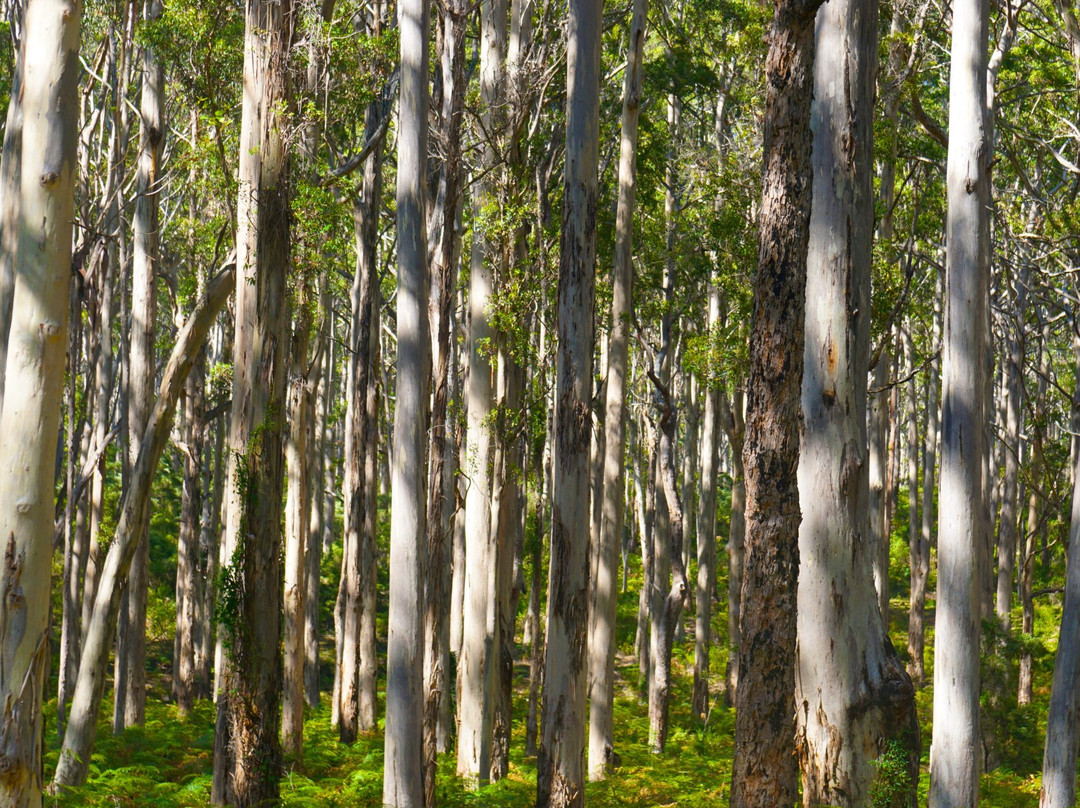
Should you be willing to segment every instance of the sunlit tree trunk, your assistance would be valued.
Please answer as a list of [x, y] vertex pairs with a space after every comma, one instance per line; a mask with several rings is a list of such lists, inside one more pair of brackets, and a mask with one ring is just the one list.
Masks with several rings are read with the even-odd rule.
[[997, 546], [998, 567], [996, 597], [996, 615], [1006, 629], [1010, 626], [1012, 598], [1017, 549], [1019, 475], [1021, 442], [1020, 437], [1023, 387], [1022, 382], [1025, 342], [1024, 312], [1026, 308], [1027, 278], [1022, 276], [1016, 284], [1013, 315], [1008, 334], [1008, 347], [1006, 393], [1007, 398], [1004, 443], [1004, 466]]
[[980, 610], [978, 561], [984, 526], [983, 478], [984, 420], [988, 414], [984, 403], [987, 342], [985, 328], [989, 291], [989, 215], [990, 195], [986, 109], [988, 6], [980, 0], [960, 0], [954, 3], [949, 112], [949, 143], [947, 177], [947, 259], [943, 359], [941, 487], [939, 492], [938, 591], [935, 625], [934, 699], [929, 808], [954, 808], [977, 805], [979, 786], [979, 679]]
[[[799, 534], [797, 709], [799, 755], [803, 778], [802, 798], [804, 806], [863, 806], [869, 803], [876, 759], [889, 738], [899, 738], [909, 751], [909, 770], [916, 776], [906, 800], [914, 801], [920, 748], [913, 687], [889, 641], [876, 601], [873, 571], [874, 544], [869, 530], [866, 405], [867, 368], [870, 350], [870, 286], [873, 226], [872, 154], [874, 85], [877, 59], [877, 9], [875, 0], [833, 0], [818, 10], [814, 94], [812, 110], [814, 185], [807, 263], [805, 361], [802, 389], [803, 424], [798, 481], [802, 521]], [[851, 82], [835, 82], [837, 74], [853, 76]]]
[[729, 648], [725, 677], [725, 700], [728, 706], [734, 706], [739, 682], [739, 660], [741, 644], [741, 611], [743, 571], [745, 559], [745, 530], [746, 488], [743, 455], [745, 432], [744, 407], [745, 395], [742, 389], [736, 389], [729, 404], [726, 388], [721, 388], [720, 403], [724, 427], [730, 448], [732, 464], [732, 483], [729, 522], [729, 536], [727, 545], [729, 578], [727, 587]]
[[636, 160], [648, 0], [635, 0], [627, 42], [627, 65], [624, 73], [616, 228], [616, 245], [605, 404], [602, 521], [596, 552], [597, 568], [592, 584], [589, 635], [589, 726], [588, 773], [591, 780], [603, 779], [610, 764], [614, 743], [613, 707], [614, 695], [614, 658], [616, 646], [615, 622], [617, 598], [618, 550], [623, 531], [624, 513], [624, 454], [627, 413], [626, 394], [633, 278], [633, 223], [636, 198]]
[[578, 808], [584, 805], [587, 586], [589, 511], [589, 457], [594, 341], [594, 287], [598, 185], [599, 89], [603, 0], [570, 0], [567, 56], [566, 153], [557, 318], [559, 333], [556, 368], [552, 517], [548, 622], [542, 728], [543, 738], [539, 752], [537, 808]]
[[14, 277], [5, 371], [6, 389], [0, 421], [0, 535], [4, 536], [5, 563], [0, 577], [5, 595], [0, 606], [0, 703], [4, 708], [0, 733], [0, 806], [7, 808], [37, 808], [42, 805], [42, 772], [43, 688], [48, 678], [50, 585], [53, 539], [55, 454], [62, 401], [69, 306], [71, 235], [73, 212], [81, 3], [64, 0], [30, 0], [26, 11], [22, 85], [23, 135], [18, 204], [22, 223], [14, 266]]
[[236, 317], [227, 493], [226, 556], [219, 612], [228, 641], [215, 736], [213, 803], [243, 806], [278, 800], [281, 760], [279, 731], [282, 678], [281, 635], [281, 537], [288, 335], [287, 278], [290, 267], [290, 160], [286, 132], [291, 89], [287, 69], [296, 18], [290, 0], [247, 0], [244, 73], [245, 88], [240, 139]]
[[[710, 709], [709, 686], [712, 604], [715, 588], [716, 566], [716, 518], [719, 438], [721, 429], [720, 390], [707, 381], [704, 388], [705, 406], [701, 450], [701, 493], [697, 521], [697, 572], [695, 610], [695, 649], [692, 712], [701, 721], [707, 720]], [[709, 288], [709, 303], [708, 324], [711, 331], [720, 323], [720, 294], [718, 284], [712, 283]]]

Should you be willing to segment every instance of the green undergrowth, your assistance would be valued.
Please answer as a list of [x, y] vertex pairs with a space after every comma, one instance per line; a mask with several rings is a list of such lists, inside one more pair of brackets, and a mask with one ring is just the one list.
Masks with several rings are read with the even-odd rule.
[[[693, 602], [684, 615], [686, 639], [676, 644], [673, 656], [673, 684], [668, 747], [663, 755], [649, 749], [647, 709], [638, 676], [634, 645], [641, 573], [640, 557], [631, 555], [627, 590], [618, 597], [615, 748], [620, 764], [606, 781], [587, 784], [587, 805], [611, 808], [727, 806], [729, 797], [735, 712], [725, 705], [722, 689], [728, 653], [726, 570], [727, 560], [722, 539], [718, 543], [719, 581], [713, 607], [713, 645], [710, 656], [712, 705], [705, 715], [690, 715], [693, 656]], [[161, 636], [152, 641], [146, 725], [112, 735], [107, 694], [87, 785], [49, 798], [45, 805], [61, 808], [108, 806], [183, 808], [208, 805], [211, 785], [214, 707], [204, 701], [183, 721], [169, 701], [172, 636]], [[1024, 639], [987, 627], [983, 658], [983, 722], [992, 736], [984, 753], [983, 808], [1034, 808], [1037, 804], [1045, 722], [1061, 598], [1048, 597], [1037, 600], [1034, 637]], [[330, 720], [332, 649], [328, 640], [323, 645], [322, 706], [307, 713], [302, 762], [288, 761], [281, 787], [282, 806], [376, 806], [381, 805], [383, 756], [381, 729], [349, 745], [340, 744]], [[519, 646], [515, 678], [514, 726], [509, 774], [503, 781], [471, 790], [456, 776], [453, 755], [440, 758], [436, 791], [439, 806], [488, 808], [528, 808], [536, 803], [536, 759], [524, 755], [528, 690], [526, 646]], [[906, 531], [898, 528], [892, 536], [892, 595], [888, 633], [905, 664], [908, 597]], [[919, 786], [920, 805], [926, 804], [931, 736], [934, 602], [927, 601], [926, 685], [916, 692], [922, 736], [922, 751]], [[323, 558], [321, 607], [328, 638], [333, 636], [331, 613], [341, 555], [338, 543]], [[893, 808], [900, 769], [887, 751], [876, 764], [882, 781], [869, 808]], [[1032, 652], [1035, 685], [1032, 705], [1016, 705], [1017, 659], [1024, 648]], [[46, 705], [46, 778], [55, 767], [59, 752], [56, 734], [56, 700]], [[380, 520], [380, 653], [384, 653], [387, 520]], [[902, 497], [895, 522], [906, 526], [906, 500]], [[696, 564], [692, 563], [688, 578], [696, 581]], [[161, 600], [169, 604], [168, 592], [160, 591]]]

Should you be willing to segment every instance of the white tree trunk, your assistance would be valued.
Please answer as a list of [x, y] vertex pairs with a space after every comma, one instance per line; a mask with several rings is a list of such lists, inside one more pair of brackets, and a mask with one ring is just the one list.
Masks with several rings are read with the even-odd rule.
[[[464, 598], [463, 603], [463, 638], [460, 663], [461, 689], [458, 710], [458, 774], [471, 782], [485, 782], [489, 779], [492, 748], [496, 612], [496, 579], [497, 553], [492, 518], [492, 453], [491, 414], [494, 406], [491, 359], [494, 333], [488, 320], [501, 249], [494, 235], [478, 235], [473, 241], [469, 282], [469, 372], [467, 392], [467, 443], [465, 465], [469, 485], [466, 497]], [[494, 138], [501, 117], [496, 109], [501, 97], [508, 29], [508, 8], [506, 0], [485, 0], [481, 3], [480, 76], [484, 129], [488, 138]], [[495, 203], [494, 180], [490, 177], [481, 183], [474, 202], [478, 214], [482, 205]], [[486, 170], [496, 166], [495, 143], [482, 144]]]
[[596, 573], [592, 584], [589, 635], [589, 732], [588, 767], [590, 780], [603, 780], [611, 763], [614, 741], [613, 723], [615, 632], [619, 543], [622, 538], [625, 507], [624, 498], [624, 473], [625, 423], [627, 419], [626, 393], [633, 277], [633, 222], [636, 197], [636, 161], [648, 0], [635, 0], [627, 45], [627, 63], [624, 76], [616, 224], [616, 248], [605, 404], [602, 519], [596, 554]]
[[429, 293], [425, 199], [427, 152], [428, 82], [428, 3], [424, 0], [402, 0], [398, 7], [401, 45], [401, 80], [399, 117], [397, 203], [398, 247], [397, 334], [397, 390], [394, 429], [391, 496], [390, 575], [387, 664], [385, 751], [383, 805], [398, 808], [422, 808], [424, 801], [423, 764], [423, 546], [426, 533], [426, 471], [430, 344], [427, 310]]
[[0, 578], [5, 595], [0, 606], [0, 704], [4, 705], [0, 738], [0, 806], [7, 808], [38, 808], [42, 803], [42, 700], [49, 662], [48, 630], [53, 539], [55, 454], [60, 418], [67, 342], [76, 132], [76, 92], [79, 70], [80, 4], [66, 0], [30, 0], [26, 11], [22, 95], [24, 119], [19, 205], [21, 216], [5, 371], [6, 389], [0, 423], [0, 524], [5, 560]]
[[935, 644], [933, 729], [929, 799], [929, 808], [968, 808], [977, 804], [979, 787], [979, 663], [980, 617], [978, 560], [983, 529], [983, 453], [986, 337], [985, 328], [989, 272], [989, 147], [985, 121], [988, 9], [980, 0], [959, 0], [954, 4], [949, 113], [947, 252], [943, 362], [941, 485], [939, 495], [938, 583]]
[[[803, 780], [803, 805], [857, 808], [868, 804], [876, 759], [889, 738], [899, 738], [908, 750], [913, 773], [918, 771], [919, 730], [912, 685], [890, 643], [877, 603], [873, 562], [876, 549], [869, 526], [867, 449], [866, 388], [870, 344], [870, 285], [873, 225], [872, 158], [872, 107], [877, 58], [877, 5], [871, 0], [835, 0], [822, 6], [817, 15], [814, 101], [812, 109], [814, 184], [807, 263], [805, 361], [802, 389], [803, 426], [798, 481], [802, 519], [799, 536], [797, 704], [799, 751]], [[852, 75], [852, 82], [835, 82], [836, 75]]]

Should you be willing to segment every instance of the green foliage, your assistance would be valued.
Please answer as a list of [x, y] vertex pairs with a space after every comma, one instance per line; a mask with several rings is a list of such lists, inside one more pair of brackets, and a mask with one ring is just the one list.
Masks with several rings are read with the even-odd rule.
[[876, 776], [870, 788], [869, 801], [869, 808], [908, 808], [912, 786], [911, 776], [908, 766], [907, 753], [902, 743], [894, 739], [887, 743], [883, 752], [873, 763], [876, 769]]

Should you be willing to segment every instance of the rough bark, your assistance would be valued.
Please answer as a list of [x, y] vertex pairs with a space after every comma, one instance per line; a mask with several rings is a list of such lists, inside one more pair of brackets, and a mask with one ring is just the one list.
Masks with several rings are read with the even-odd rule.
[[570, 0], [567, 56], [566, 149], [557, 317], [559, 333], [556, 365], [552, 519], [547, 638], [541, 746], [538, 761], [538, 808], [579, 808], [584, 805], [587, 587], [589, 508], [589, 460], [594, 340], [594, 286], [598, 192], [599, 92], [603, 0]]
[[465, 19], [467, 10], [460, 0], [442, 7], [440, 18], [440, 63], [442, 96], [436, 136], [445, 151], [438, 177], [430, 229], [432, 239], [431, 272], [431, 312], [433, 344], [433, 382], [426, 561], [424, 691], [424, 763], [425, 807], [434, 808], [438, 755], [445, 747], [450, 700], [450, 571], [452, 563], [451, 531], [454, 506], [453, 443], [449, 413], [451, 366], [454, 358], [451, 340], [455, 296], [454, 281], [461, 247], [455, 225], [461, 182], [461, 130], [465, 88]]
[[218, 629], [227, 637], [214, 747], [213, 803], [240, 806], [256, 805], [278, 800], [281, 765], [280, 733], [282, 572], [280, 555], [284, 457], [288, 331], [287, 277], [290, 266], [290, 147], [286, 140], [291, 91], [287, 60], [294, 33], [295, 15], [291, 0], [248, 0], [245, 21], [244, 99], [241, 119], [237, 248], [237, 283], [225, 541], [227, 564], [223, 567]]
[[984, 406], [987, 341], [985, 329], [989, 292], [989, 142], [985, 117], [988, 21], [988, 8], [979, 0], [960, 0], [954, 4], [950, 87], [946, 241], [947, 249], [943, 359], [941, 487], [939, 492], [938, 591], [935, 625], [934, 708], [929, 808], [954, 808], [977, 805], [979, 786], [979, 666], [980, 616], [978, 559], [984, 530], [983, 501]]
[[796, 599], [799, 559], [798, 537], [800, 517], [797, 484], [799, 445], [800, 388], [802, 379], [806, 265], [812, 174], [811, 162], [810, 103], [813, 91], [814, 28], [818, 0], [780, 0], [775, 9], [765, 67], [766, 82], [763, 187], [760, 221], [758, 272], [754, 284], [754, 307], [751, 324], [747, 425], [743, 454], [746, 478], [746, 551], [742, 597], [742, 640], [739, 653], [740, 680], [736, 696], [736, 721], [731, 806], [736, 807], [792, 805], [798, 797], [798, 767], [794, 752], [795, 724], [794, 686], [796, 639]]
[[150, 506], [150, 490], [155, 470], [169, 438], [175, 408], [187, 376], [213, 321], [224, 306], [235, 285], [235, 270], [230, 267], [220, 273], [209, 286], [207, 294], [196, 308], [179, 334], [163, 376], [157, 399], [140, 444], [139, 456], [132, 470], [129, 488], [123, 499], [113, 542], [104, 561], [99, 584], [86, 627], [84, 645], [71, 706], [71, 712], [54, 780], [58, 786], [80, 785], [85, 782], [94, 743], [98, 716], [104, 691], [110, 646], [120, 608], [122, 587], [130, 569], [140, 537], [137, 528]]
[[616, 647], [615, 623], [617, 599], [618, 550], [623, 531], [624, 514], [625, 424], [627, 417], [626, 395], [633, 280], [633, 225], [636, 196], [636, 161], [648, 0], [635, 0], [628, 36], [627, 63], [624, 73], [617, 203], [615, 263], [612, 278], [613, 292], [606, 386], [601, 528], [595, 550], [597, 565], [590, 595], [589, 660], [589, 724], [588, 773], [590, 781], [603, 779], [612, 762], [614, 743], [613, 705], [614, 699], [614, 659]]
[[6, 389], [0, 421], [0, 530], [4, 546], [4, 562], [0, 580], [4, 595], [0, 609], [0, 704], [4, 705], [0, 733], [0, 805], [9, 808], [38, 808], [42, 803], [42, 700], [49, 667], [48, 629], [53, 538], [55, 457], [63, 391], [68, 319], [76, 137], [76, 94], [78, 78], [81, 4], [64, 0], [29, 0], [25, 20], [26, 46], [23, 50], [22, 104], [24, 117], [18, 205], [22, 221], [14, 266], [14, 284], [7, 340]]

